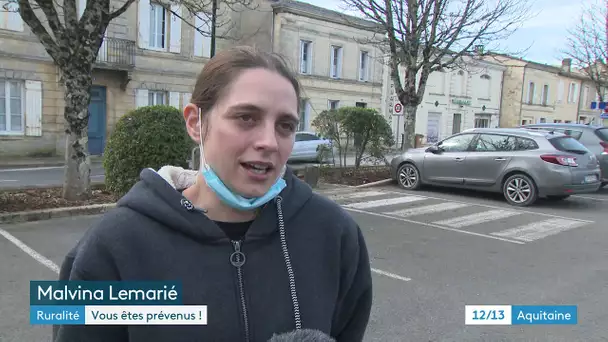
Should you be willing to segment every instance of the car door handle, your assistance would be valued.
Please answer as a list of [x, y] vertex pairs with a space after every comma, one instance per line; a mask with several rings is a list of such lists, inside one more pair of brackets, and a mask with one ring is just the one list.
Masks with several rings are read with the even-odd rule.
[[462, 161], [465, 159], [461, 157], [455, 157], [454, 160], [457, 161]]
[[507, 158], [498, 157], [500, 158], [495, 158], [495, 161], [505, 161], [506, 159]]

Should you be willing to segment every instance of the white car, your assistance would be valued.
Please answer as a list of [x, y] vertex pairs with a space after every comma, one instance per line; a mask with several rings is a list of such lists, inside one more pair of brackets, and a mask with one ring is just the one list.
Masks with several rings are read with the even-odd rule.
[[[320, 138], [317, 134], [312, 132], [301, 131], [296, 133], [295, 142], [292, 153], [289, 158], [289, 162], [327, 162], [332, 161], [334, 153], [336, 153], [331, 140]], [[319, 150], [323, 144], [331, 148], [325, 154], [324, 160], [319, 160]]]

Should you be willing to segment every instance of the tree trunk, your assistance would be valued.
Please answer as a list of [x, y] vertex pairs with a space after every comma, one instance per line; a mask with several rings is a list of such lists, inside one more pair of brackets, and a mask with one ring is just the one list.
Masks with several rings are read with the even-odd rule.
[[403, 133], [404, 135], [402, 148], [404, 151], [415, 146], [415, 131], [416, 119], [417, 105], [404, 105], [404, 120]]
[[65, 101], [64, 116], [67, 123], [66, 128], [66, 161], [64, 174], [63, 197], [68, 200], [82, 200], [90, 198], [91, 194], [90, 179], [90, 160], [88, 152], [88, 120], [89, 118], [88, 107], [90, 99], [90, 89], [92, 82], [91, 72], [86, 71], [72, 70], [62, 71], [63, 78], [65, 85]]

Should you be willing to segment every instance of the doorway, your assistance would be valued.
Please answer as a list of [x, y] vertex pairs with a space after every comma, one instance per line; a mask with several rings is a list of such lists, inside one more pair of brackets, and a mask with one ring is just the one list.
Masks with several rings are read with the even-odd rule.
[[90, 92], [91, 98], [90, 103], [88, 108], [89, 112], [88, 137], [88, 148], [91, 155], [102, 155], [105, 147], [106, 121], [106, 88], [103, 86], [92, 86]]
[[462, 116], [461, 114], [457, 113], [456, 113], [452, 115], [454, 116], [453, 117], [452, 134], [456, 134], [461, 132]]

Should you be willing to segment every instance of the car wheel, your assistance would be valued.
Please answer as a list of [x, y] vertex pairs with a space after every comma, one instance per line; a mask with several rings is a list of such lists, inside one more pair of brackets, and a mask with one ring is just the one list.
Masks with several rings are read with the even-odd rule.
[[398, 169], [397, 176], [397, 180], [400, 187], [407, 190], [415, 190], [420, 188], [421, 183], [420, 178], [420, 174], [417, 168], [413, 164], [409, 163], [405, 163]]
[[515, 206], [520, 206], [522, 207], [532, 205], [538, 198], [538, 193], [535, 185], [533, 181], [529, 176], [520, 173], [512, 175], [503, 183], [503, 194], [508, 203]]
[[548, 198], [546, 199], [553, 201], [557, 201], [566, 199], [570, 197], [570, 195], [551, 195], [546, 197]]

